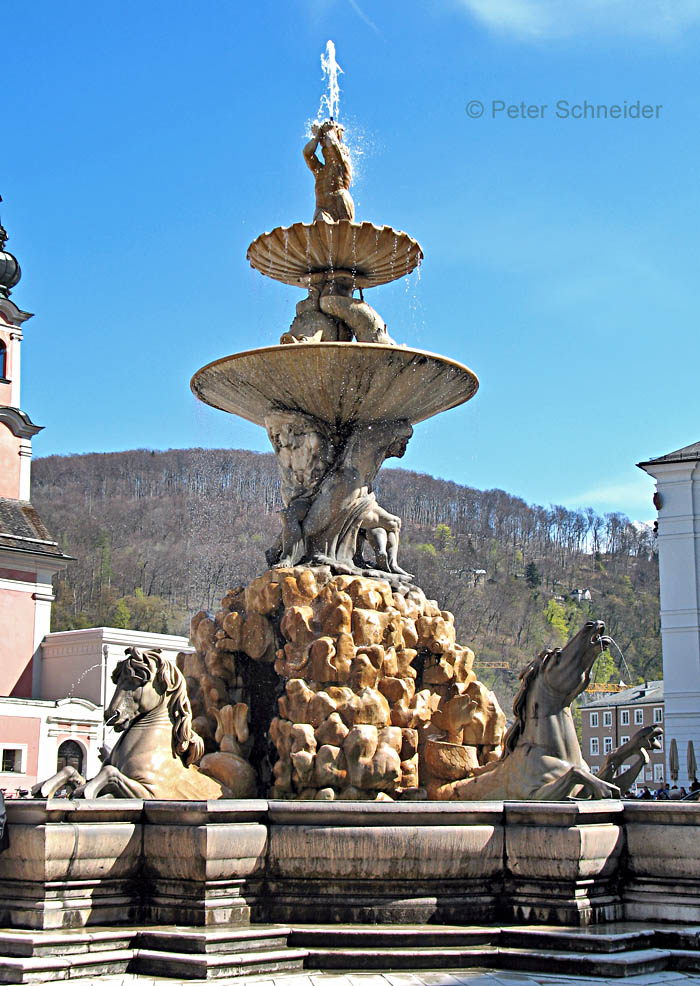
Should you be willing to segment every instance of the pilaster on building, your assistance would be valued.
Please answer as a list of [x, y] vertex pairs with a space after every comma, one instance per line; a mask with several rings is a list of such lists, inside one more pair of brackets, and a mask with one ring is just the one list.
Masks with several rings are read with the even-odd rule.
[[675, 739], [679, 757], [679, 778], [688, 777], [687, 762], [688, 744], [692, 742], [695, 754], [700, 753], [700, 441], [637, 465], [656, 480], [654, 503], [658, 512], [658, 545], [660, 588], [661, 630], [664, 677], [666, 747]]

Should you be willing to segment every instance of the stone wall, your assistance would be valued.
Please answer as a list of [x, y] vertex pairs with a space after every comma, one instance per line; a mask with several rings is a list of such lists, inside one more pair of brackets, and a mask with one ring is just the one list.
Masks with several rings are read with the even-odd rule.
[[578, 925], [623, 919], [700, 923], [700, 860], [697, 845], [700, 804], [665, 805], [616, 802], [558, 803], [376, 803], [299, 801], [157, 802], [125, 801], [70, 802], [58, 800], [7, 802], [10, 846], [0, 854], [0, 925], [35, 929], [135, 922], [205, 925], [256, 922], [345, 922], [476, 923], [497, 921]]

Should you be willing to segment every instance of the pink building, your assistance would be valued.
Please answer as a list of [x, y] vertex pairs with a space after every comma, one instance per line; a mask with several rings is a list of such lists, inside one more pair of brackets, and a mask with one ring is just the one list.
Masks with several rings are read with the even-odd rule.
[[31, 316], [10, 300], [10, 292], [22, 275], [16, 258], [4, 249], [8, 235], [0, 224], [0, 787], [9, 793], [30, 788], [42, 774], [46, 777], [55, 771], [58, 762], [81, 764], [85, 769], [90, 755], [96, 764], [103, 712], [94, 702], [78, 699], [41, 700], [41, 644], [50, 629], [53, 575], [64, 569], [69, 561], [45, 527], [30, 501], [31, 438], [40, 430], [20, 407], [20, 351], [24, 324]]
[[4, 249], [8, 235], [0, 224], [0, 629], [0, 695], [27, 698], [38, 697], [40, 688], [40, 647], [45, 634], [49, 633], [53, 576], [65, 568], [68, 560], [44, 526], [30, 500], [31, 439], [40, 430], [20, 407], [20, 385], [21, 379], [20, 348], [23, 336], [23, 324], [32, 316], [18, 308], [10, 298], [11, 289], [18, 283], [21, 273], [17, 260]]

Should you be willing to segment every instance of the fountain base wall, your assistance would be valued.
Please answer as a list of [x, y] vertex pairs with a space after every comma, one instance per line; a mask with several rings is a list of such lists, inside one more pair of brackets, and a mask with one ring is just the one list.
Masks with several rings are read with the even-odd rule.
[[173, 923], [209, 926], [286, 921], [332, 923], [485, 923], [497, 920], [578, 926], [619, 920], [700, 921], [700, 863], [696, 847], [700, 804], [664, 805], [606, 802], [572, 803], [341, 803], [253, 801], [189, 802], [96, 801], [79, 803], [57, 800], [8, 803], [10, 847], [0, 854], [0, 925], [16, 928], [51, 929], [92, 925]]

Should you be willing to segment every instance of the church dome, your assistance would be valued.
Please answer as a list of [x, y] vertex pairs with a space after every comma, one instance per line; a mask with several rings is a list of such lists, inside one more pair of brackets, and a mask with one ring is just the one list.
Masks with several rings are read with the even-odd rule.
[[0, 226], [0, 297], [5, 297], [9, 296], [10, 291], [19, 281], [21, 277], [21, 269], [18, 261], [11, 253], [7, 252], [3, 249], [5, 240], [5, 231]]
[[[0, 298], [8, 298], [11, 290], [19, 281], [21, 277], [21, 269], [18, 261], [13, 255], [5, 250], [5, 246], [8, 239], [8, 234], [0, 222]], [[0, 196], [0, 202], [2, 202], [2, 196]]]

